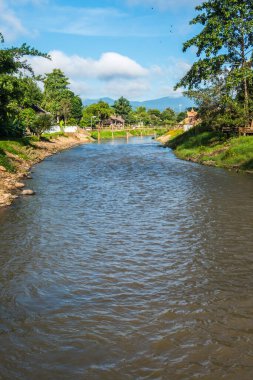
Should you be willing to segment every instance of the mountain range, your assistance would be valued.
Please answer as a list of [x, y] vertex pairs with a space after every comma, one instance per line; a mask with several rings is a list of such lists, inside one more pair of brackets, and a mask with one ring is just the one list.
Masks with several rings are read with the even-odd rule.
[[[161, 111], [165, 110], [167, 107], [171, 108], [176, 112], [184, 111], [186, 108], [194, 106], [194, 102], [191, 100], [187, 98], [182, 96], [177, 98], [167, 97], [143, 101], [130, 101], [132, 108], [135, 109], [138, 107], [143, 106], [147, 108], [145, 109], [157, 109]], [[105, 98], [95, 99], [86, 99], [83, 103], [84, 107], [98, 102], [99, 101], [103, 101], [107, 103], [111, 106], [114, 104], [115, 100], [111, 98], [107, 97], [103, 97]]]

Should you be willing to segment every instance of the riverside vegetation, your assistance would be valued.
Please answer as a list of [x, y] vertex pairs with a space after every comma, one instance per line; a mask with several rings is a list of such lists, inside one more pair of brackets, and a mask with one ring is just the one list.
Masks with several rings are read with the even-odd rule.
[[[178, 157], [210, 165], [226, 167], [252, 171], [253, 167], [253, 51], [253, 5], [251, 0], [242, 1], [236, 0], [208, 0], [195, 8], [198, 14], [189, 24], [200, 24], [202, 28], [201, 32], [183, 45], [183, 51], [193, 47], [197, 50], [197, 60], [188, 72], [177, 84], [175, 88], [184, 87], [186, 90], [185, 94], [194, 100], [198, 107], [198, 112], [201, 123], [187, 132], [181, 131], [176, 135], [165, 136], [164, 141], [170, 140], [165, 144], [173, 149]], [[238, 131], [240, 127], [250, 129], [251, 135], [238, 137]]]
[[158, 128], [143, 128], [124, 130], [125, 129], [113, 131], [115, 130], [103, 130], [97, 131], [99, 130], [93, 131], [91, 133], [91, 137], [97, 140], [98, 138], [105, 139], [118, 138], [136, 136], [161, 136], [166, 132], [168, 128], [162, 128], [156, 127]]
[[232, 137], [228, 138], [222, 133], [200, 125], [184, 133], [180, 132], [176, 134], [169, 134], [169, 141], [165, 142], [165, 146], [172, 148], [178, 158], [200, 163], [211, 166], [223, 167], [228, 169], [245, 170], [253, 173], [253, 138], [250, 136]]

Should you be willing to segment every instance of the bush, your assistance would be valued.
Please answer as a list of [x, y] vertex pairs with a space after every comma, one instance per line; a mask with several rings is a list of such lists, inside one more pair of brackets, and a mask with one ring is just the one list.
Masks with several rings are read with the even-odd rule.
[[19, 120], [15, 119], [9, 119], [4, 125], [0, 126], [0, 136], [6, 138], [19, 138], [24, 136], [25, 134], [25, 128]]
[[76, 119], [72, 117], [73, 118], [69, 118], [67, 121], [67, 125], [72, 126], [76, 126], [78, 123]]
[[40, 114], [38, 115], [37, 116], [35, 122], [34, 122], [32, 127], [30, 128], [32, 133], [33, 133], [39, 137], [41, 137], [42, 133], [49, 129], [51, 125], [51, 116], [48, 114]]
[[20, 122], [24, 129], [31, 131], [35, 122], [37, 117], [35, 112], [33, 109], [29, 108], [24, 108], [26, 109], [21, 110], [19, 116]]

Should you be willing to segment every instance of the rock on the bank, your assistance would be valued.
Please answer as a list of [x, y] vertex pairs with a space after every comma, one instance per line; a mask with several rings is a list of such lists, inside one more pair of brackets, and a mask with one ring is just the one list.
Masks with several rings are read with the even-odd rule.
[[20, 182], [16, 182], [14, 185], [17, 189], [21, 189], [21, 188], [25, 187], [25, 184]]
[[25, 189], [27, 190], [24, 190], [20, 193], [23, 195], [35, 195], [35, 192], [34, 191], [30, 189]]

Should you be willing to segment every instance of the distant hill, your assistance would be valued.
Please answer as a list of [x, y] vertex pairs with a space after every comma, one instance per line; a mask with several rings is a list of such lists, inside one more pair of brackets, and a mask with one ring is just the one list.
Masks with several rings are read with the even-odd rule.
[[[191, 100], [185, 97], [174, 98], [170, 97], [164, 97], [162, 98], [157, 99], [142, 101], [130, 101], [131, 105], [132, 105], [133, 109], [135, 109], [140, 106], [144, 106], [148, 109], [157, 109], [161, 111], [162, 111], [169, 107], [173, 109], [177, 112], [184, 111], [186, 108], [194, 106], [194, 102]], [[106, 97], [99, 99], [87, 99], [82, 103], [86, 106], [96, 103], [101, 100], [106, 102], [110, 105], [113, 105], [115, 101], [114, 99]]]

